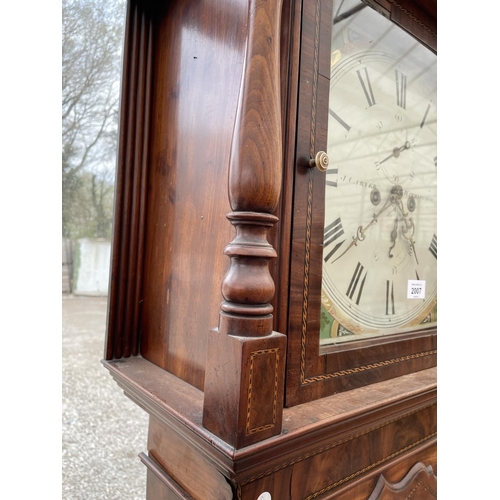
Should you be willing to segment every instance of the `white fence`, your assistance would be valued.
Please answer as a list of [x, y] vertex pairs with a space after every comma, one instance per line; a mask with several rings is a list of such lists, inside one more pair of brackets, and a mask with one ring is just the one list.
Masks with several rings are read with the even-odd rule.
[[[63, 294], [68, 287], [65, 284], [65, 264], [69, 267], [68, 271], [72, 276], [72, 293], [75, 295], [106, 296], [108, 294], [110, 263], [111, 244], [109, 240], [85, 238], [76, 241], [72, 246], [72, 260], [63, 250]], [[63, 241], [63, 249], [69, 247]]]

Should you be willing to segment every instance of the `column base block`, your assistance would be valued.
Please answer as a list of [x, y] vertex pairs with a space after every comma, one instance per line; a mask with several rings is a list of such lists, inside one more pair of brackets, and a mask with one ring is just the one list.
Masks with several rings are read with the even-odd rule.
[[286, 349], [286, 336], [275, 331], [264, 337], [244, 337], [229, 335], [213, 329], [208, 337], [207, 364], [205, 379], [203, 417], [203, 426], [232, 446], [237, 449], [250, 445], [281, 433], [284, 391], [284, 376]]

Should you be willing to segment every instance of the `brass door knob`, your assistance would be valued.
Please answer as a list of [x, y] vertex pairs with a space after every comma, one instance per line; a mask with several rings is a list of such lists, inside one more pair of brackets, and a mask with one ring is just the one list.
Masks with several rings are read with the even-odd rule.
[[322, 172], [324, 172], [327, 170], [329, 163], [329, 159], [328, 154], [322, 151], [320, 151], [316, 154], [315, 158], [309, 160], [309, 165], [311, 168], [316, 167]]

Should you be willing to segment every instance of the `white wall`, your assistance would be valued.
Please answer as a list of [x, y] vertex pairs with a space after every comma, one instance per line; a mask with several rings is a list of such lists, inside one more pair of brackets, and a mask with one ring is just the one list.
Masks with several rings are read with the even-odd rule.
[[105, 296], [108, 294], [108, 290], [110, 266], [110, 261], [111, 245], [110, 241], [102, 239], [94, 239], [87, 238], [77, 240], [74, 262], [74, 284], [73, 295]]

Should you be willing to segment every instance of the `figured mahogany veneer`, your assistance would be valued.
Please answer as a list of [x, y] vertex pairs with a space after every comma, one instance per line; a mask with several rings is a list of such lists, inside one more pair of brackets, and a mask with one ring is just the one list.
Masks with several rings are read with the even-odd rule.
[[[420, 461], [436, 468], [436, 369], [430, 369], [290, 408], [283, 411], [283, 430], [280, 435], [241, 449], [231, 447], [202, 426], [203, 393], [142, 358], [104, 362], [127, 395], [151, 414], [148, 450], [150, 455], [179, 486], [195, 499], [218, 498], [256, 499], [262, 491], [269, 491], [276, 499], [335, 498], [346, 500], [367, 500], [382, 472], [393, 483], [399, 482], [413, 465]], [[227, 480], [232, 487], [232, 493], [227, 489]], [[353, 496], [345, 494], [347, 487]], [[203, 488], [212, 493], [202, 494]], [[179, 460], [183, 456], [187, 462]]]

